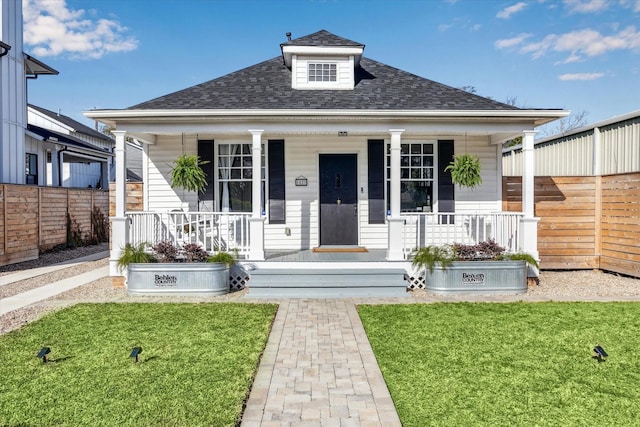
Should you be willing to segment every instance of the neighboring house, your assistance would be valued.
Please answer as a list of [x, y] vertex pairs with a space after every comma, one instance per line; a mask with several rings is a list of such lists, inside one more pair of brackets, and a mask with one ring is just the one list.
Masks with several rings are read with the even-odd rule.
[[25, 135], [27, 131], [27, 80], [36, 78], [40, 75], [58, 75], [57, 71], [23, 52], [23, 33], [22, 4], [21, 0], [0, 0], [0, 130], [0, 183], [24, 184], [32, 173], [27, 173], [27, 162], [25, 146]]
[[64, 115], [33, 105], [28, 105], [28, 129], [25, 145], [27, 160], [27, 184], [32, 184], [52, 186], [91, 188], [107, 188], [111, 160], [114, 143], [113, 139], [95, 130]]
[[[206, 249], [235, 248], [249, 260], [262, 260], [271, 251], [297, 251], [327, 246], [341, 246], [386, 250], [386, 260], [404, 260], [411, 248], [436, 242], [451, 242], [455, 238], [477, 240], [495, 236], [517, 222], [513, 232], [500, 242], [537, 255], [536, 220], [533, 216], [533, 174], [524, 179], [525, 212], [502, 215], [501, 145], [505, 141], [521, 135], [531, 154], [536, 127], [567, 115], [566, 110], [522, 109], [450, 87], [364, 57], [364, 45], [323, 31], [281, 43], [281, 55], [213, 80], [121, 110], [92, 110], [84, 114], [115, 129], [117, 164], [125, 164], [125, 139], [130, 136], [143, 143], [144, 213], [125, 213], [125, 170], [121, 167], [116, 169], [116, 215], [112, 219], [111, 275], [119, 275], [115, 263], [121, 247], [128, 241], [155, 241], [191, 228], [171, 226], [171, 211], [183, 209], [195, 225], [202, 225]], [[208, 163], [203, 166], [210, 182], [205, 193], [198, 195], [170, 188], [171, 162], [182, 153], [197, 154]], [[454, 154], [473, 153], [481, 159], [483, 185], [474, 189], [454, 187], [445, 169]], [[220, 230], [234, 229], [221, 237]], [[483, 223], [483, 234], [475, 233]], [[216, 235], [207, 234], [212, 225]]]
[[[535, 152], [535, 176], [595, 176], [622, 173], [640, 172], [640, 109], [626, 114], [581, 127], [559, 134], [543, 138], [534, 142]], [[522, 174], [522, 146], [515, 146], [503, 150], [503, 176], [518, 176]]]

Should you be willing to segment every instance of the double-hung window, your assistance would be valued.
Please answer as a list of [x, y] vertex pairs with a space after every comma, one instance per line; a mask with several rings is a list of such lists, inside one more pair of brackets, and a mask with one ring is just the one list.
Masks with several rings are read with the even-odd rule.
[[[435, 166], [434, 147], [434, 143], [405, 143], [401, 144], [400, 169], [400, 186], [401, 212], [433, 212], [433, 206], [434, 172]], [[387, 209], [390, 209], [390, 203], [389, 199], [390, 189], [390, 146], [387, 144], [387, 156], [386, 160], [387, 172]]]
[[[253, 163], [252, 152], [252, 144], [222, 143], [217, 145], [218, 151], [217, 155], [218, 167], [218, 195], [220, 212], [252, 212]], [[265, 152], [263, 143], [262, 147], [261, 168], [261, 211], [264, 211], [265, 189]]]

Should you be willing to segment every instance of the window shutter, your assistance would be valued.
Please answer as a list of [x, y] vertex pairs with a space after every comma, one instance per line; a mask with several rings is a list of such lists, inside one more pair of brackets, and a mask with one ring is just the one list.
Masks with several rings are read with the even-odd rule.
[[205, 172], [207, 185], [203, 193], [198, 193], [198, 209], [204, 211], [215, 211], [214, 194], [214, 182], [215, 178], [214, 161], [214, 140], [198, 140], [198, 152], [197, 154], [202, 162], [209, 162], [199, 167]]
[[385, 159], [384, 144], [384, 140], [368, 140], [368, 192], [369, 214], [369, 224], [385, 224], [384, 183]]
[[285, 215], [285, 175], [284, 140], [268, 140], [268, 178], [269, 200], [268, 206], [269, 210], [269, 224], [285, 224], [286, 220]]
[[[439, 212], [455, 212], [455, 187], [452, 180], [450, 171], [445, 171], [445, 169], [453, 159], [454, 151], [454, 140], [438, 140], [438, 200]], [[453, 217], [449, 217], [450, 223], [453, 221]]]

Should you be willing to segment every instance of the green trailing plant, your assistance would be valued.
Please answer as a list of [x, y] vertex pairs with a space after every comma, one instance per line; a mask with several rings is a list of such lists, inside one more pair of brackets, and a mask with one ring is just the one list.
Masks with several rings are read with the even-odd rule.
[[183, 154], [176, 159], [171, 167], [171, 188], [181, 188], [188, 191], [203, 192], [207, 185], [206, 174], [200, 166], [209, 162], [205, 161], [201, 161], [199, 156]]
[[455, 155], [453, 160], [445, 169], [445, 171], [450, 171], [453, 183], [463, 187], [474, 188], [482, 184], [482, 179], [480, 174], [481, 170], [481, 165], [479, 157], [471, 154], [464, 154], [460, 155]]
[[147, 251], [147, 242], [140, 242], [142, 243], [134, 244], [128, 243], [122, 248], [120, 257], [118, 258], [117, 267], [122, 270], [132, 263], [144, 263], [157, 262], [157, 258], [154, 254]]
[[227, 252], [217, 252], [217, 253], [207, 258], [207, 262], [214, 263], [218, 262], [226, 264], [229, 267], [236, 263], [237, 255]]
[[432, 273], [434, 268], [438, 262], [443, 268], [447, 268], [455, 259], [455, 252], [451, 245], [439, 246], [430, 245], [425, 247], [419, 248], [414, 254], [413, 265], [422, 268], [426, 268]]
[[527, 262], [531, 266], [535, 267], [537, 271], [539, 268], [539, 264], [537, 260], [531, 255], [527, 253], [521, 252], [515, 253], [508, 253], [502, 254], [496, 259], [503, 260], [508, 260], [517, 261], [519, 260]]

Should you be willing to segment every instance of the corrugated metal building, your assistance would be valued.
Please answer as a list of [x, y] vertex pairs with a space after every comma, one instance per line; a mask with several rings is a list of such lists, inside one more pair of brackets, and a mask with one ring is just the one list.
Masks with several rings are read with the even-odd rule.
[[[555, 135], [541, 139], [535, 142], [535, 176], [593, 176], [634, 172], [640, 172], [640, 109], [630, 113], [571, 130], [565, 133]], [[522, 176], [522, 146], [515, 146], [503, 150], [502, 164], [504, 176]]]

